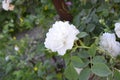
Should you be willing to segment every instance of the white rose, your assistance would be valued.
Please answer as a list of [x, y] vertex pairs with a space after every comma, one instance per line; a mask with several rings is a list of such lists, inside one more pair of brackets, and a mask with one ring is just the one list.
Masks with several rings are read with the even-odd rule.
[[12, 1], [10, 0], [5, 0], [3, 1], [2, 2], [2, 8], [7, 11], [9, 10], [13, 10], [14, 9], [14, 5], [10, 4]]
[[120, 23], [115, 23], [115, 29], [114, 29], [117, 36], [120, 38]]
[[114, 33], [104, 33], [100, 38], [100, 47], [107, 51], [113, 56], [115, 57], [116, 56], [119, 54], [120, 54], [120, 43], [116, 41], [116, 38]]
[[7, 11], [9, 10], [9, 4], [10, 4], [7, 0], [3, 0], [5, 1], [2, 1], [2, 8]]
[[46, 48], [50, 49], [54, 52], [56, 52], [57, 51], [59, 55], [64, 55], [65, 54], [67, 49], [72, 49], [74, 43], [74, 39], [75, 41], [77, 39], [76, 35], [80, 32], [75, 28], [75, 26], [71, 24], [70, 25], [68, 21], [64, 22], [60, 21], [56, 21], [55, 24], [53, 24], [52, 28], [50, 28], [48, 33], [46, 34], [46, 38], [44, 43]]

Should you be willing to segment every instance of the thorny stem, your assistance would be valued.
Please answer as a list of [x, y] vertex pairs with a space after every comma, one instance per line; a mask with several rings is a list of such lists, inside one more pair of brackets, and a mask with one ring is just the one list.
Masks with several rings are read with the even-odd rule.
[[91, 47], [83, 46], [77, 46], [73, 48], [71, 52], [71, 53], [76, 51], [76, 49], [80, 48], [89, 49]]
[[[71, 53], [76, 51], [76, 49], [82, 48], [87, 49], [91, 48], [82, 44], [82, 46], [80, 45], [75, 41], [75, 46], [72, 50]], [[79, 42], [80, 43], [81, 43], [80, 39]]]

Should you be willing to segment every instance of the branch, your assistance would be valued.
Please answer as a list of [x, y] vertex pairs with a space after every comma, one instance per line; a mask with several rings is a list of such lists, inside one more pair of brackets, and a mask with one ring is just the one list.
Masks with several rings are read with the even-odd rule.
[[52, 0], [55, 7], [60, 17], [60, 20], [65, 21], [70, 21], [70, 23], [73, 19], [73, 16], [71, 15], [67, 6], [68, 5], [66, 5], [64, 0]]

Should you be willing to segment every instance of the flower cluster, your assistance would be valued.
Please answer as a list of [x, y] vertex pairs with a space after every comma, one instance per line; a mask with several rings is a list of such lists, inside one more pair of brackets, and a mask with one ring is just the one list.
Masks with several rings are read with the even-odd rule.
[[74, 42], [77, 38], [76, 36], [79, 32], [74, 25], [68, 23], [70, 22], [66, 21], [64, 22], [60, 21], [56, 21], [55, 24], [53, 24], [52, 28], [50, 28], [48, 33], [46, 34], [46, 38], [44, 43], [46, 48], [50, 49], [54, 52], [58, 52], [59, 55], [64, 55], [66, 52], [66, 50], [71, 49], [72, 49]]
[[12, 1], [10, 0], [6, 0], [2, 1], [2, 8], [7, 11], [10, 10], [12, 10], [10, 11], [14, 10], [14, 5], [10, 4]]
[[[105, 50], [109, 52], [111, 55], [115, 57], [120, 54], [120, 44], [117, 40], [116, 42], [116, 37], [114, 33], [104, 33], [100, 38], [100, 47], [101, 47]], [[115, 29], [114, 29], [116, 34], [118, 37], [119, 39], [120, 37], [120, 23], [115, 23]]]

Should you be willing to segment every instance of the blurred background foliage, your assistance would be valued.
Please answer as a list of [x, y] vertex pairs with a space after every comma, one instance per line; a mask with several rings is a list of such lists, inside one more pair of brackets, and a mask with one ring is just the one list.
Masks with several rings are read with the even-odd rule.
[[[114, 28], [114, 23], [120, 21], [120, 0], [71, 0], [72, 4], [71, 6], [68, 6], [72, 15], [73, 15], [73, 20], [72, 24], [74, 24], [80, 31], [82, 33], [77, 36], [83, 40], [79, 43], [83, 43], [83, 47], [85, 45], [90, 47], [90, 49], [89, 50], [83, 49], [84, 50], [79, 49], [71, 53], [71, 55], [67, 54], [63, 57], [59, 56], [57, 56], [57, 53], [53, 53], [49, 51], [47, 51], [44, 47], [43, 41], [37, 40], [33, 40], [27, 37], [19, 40], [16, 39], [15, 34], [16, 34], [23, 31], [32, 29], [35, 27], [41, 27], [46, 31], [51, 27], [50, 25], [55, 21], [54, 18], [57, 14], [57, 13], [52, 2], [52, 0], [12, 0], [12, 4], [15, 5], [15, 9], [12, 11], [6, 11], [2, 9], [2, 6], [0, 6], [0, 80], [78, 80], [78, 75], [74, 71], [73, 66], [77, 67], [86, 68], [82, 72], [80, 76], [79, 80], [88, 80], [89, 74], [93, 73], [90, 70], [91, 66], [89, 64], [91, 60], [87, 58], [91, 56], [95, 58], [91, 59], [93, 60], [92, 64], [95, 64], [97, 60], [100, 63], [105, 63], [108, 66], [112, 64], [112, 61], [108, 60], [110, 58], [98, 56], [102, 54], [100, 52], [96, 53], [95, 52], [96, 48], [95, 48], [98, 43], [98, 38], [94, 38], [99, 36], [101, 32], [113, 32]], [[98, 75], [97, 78], [91, 80], [108, 80], [107, 75], [104, 77], [98, 77], [100, 74], [95, 72], [97, 71], [93, 69], [96, 68], [96, 64], [92, 69], [93, 72]], [[117, 76], [114, 80], [118, 80], [120, 79], [119, 77], [120, 73], [116, 70], [114, 71], [116, 77]], [[72, 75], [74, 72], [74, 76], [67, 74], [71, 71], [70, 70], [72, 71]], [[65, 71], [65, 66], [68, 65], [69, 63], [69, 65]], [[107, 69], [108, 74], [112, 73]], [[0, 0], [0, 5], [2, 5], [2, 0]], [[102, 67], [103, 68], [109, 68], [105, 66], [106, 67]], [[114, 66], [110, 66], [111, 69]], [[101, 66], [99, 70], [101, 72]], [[88, 73], [85, 76], [84, 73]], [[117, 61], [119, 62], [119, 57]], [[83, 75], [84, 77], [86, 79], [83, 79]], [[84, 53], [85, 54], [80, 54], [80, 53]], [[112, 78], [109, 80], [113, 80]], [[86, 67], [89, 66], [90, 68]], [[71, 61], [71, 63], [68, 62]], [[69, 0], [64, 0], [67, 1]], [[73, 57], [70, 56], [72, 55]]]
[[[10, 33], [13, 34], [11, 33], [15, 34], [14, 33], [28, 29], [30, 29], [36, 26], [38, 26], [42, 24], [43, 26], [47, 26], [49, 23], [51, 19], [52, 19], [56, 12], [55, 13], [54, 7], [51, 3], [51, 1], [43, 0], [33, 0], [35, 1], [31, 0], [33, 1], [29, 0], [13, 0], [12, 3], [13, 4], [15, 5], [15, 9], [12, 11], [6, 11], [2, 9], [2, 5], [0, 11], [1, 11], [0, 16], [1, 14], [0, 19], [1, 17], [0, 22], [2, 27], [0, 29], [3, 33]], [[46, 20], [44, 23], [45, 18]], [[2, 3], [2, 0], [1, 1]]]

